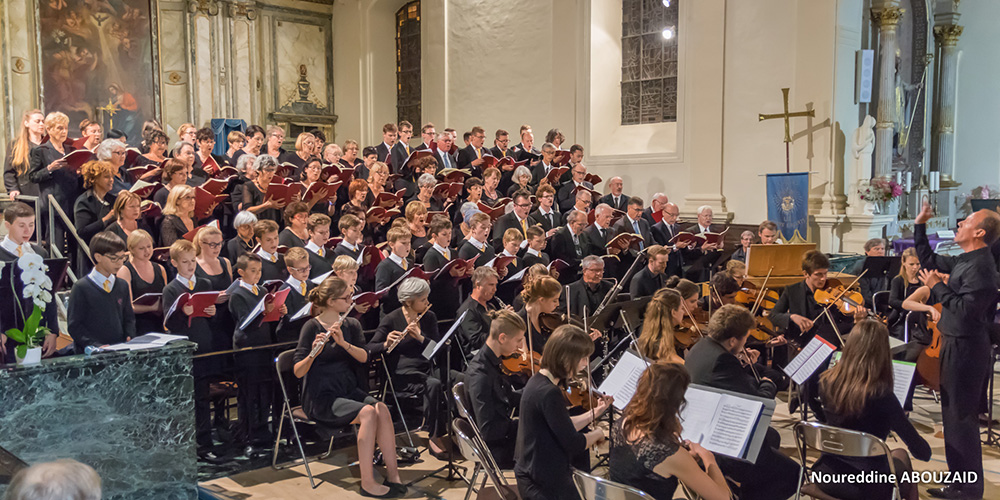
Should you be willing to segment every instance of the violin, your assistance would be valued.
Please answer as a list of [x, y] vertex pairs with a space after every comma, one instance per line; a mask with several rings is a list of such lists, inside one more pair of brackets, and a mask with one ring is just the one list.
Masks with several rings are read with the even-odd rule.
[[770, 289], [759, 290], [747, 281], [744, 287], [737, 291], [734, 300], [735, 302], [748, 307], [752, 307], [760, 302], [759, 308], [765, 310], [771, 310], [776, 304], [779, 298], [778, 292]]
[[675, 343], [681, 348], [687, 349], [692, 347], [695, 343], [703, 337], [701, 327], [707, 327], [707, 322], [694, 322], [689, 317], [685, 317], [681, 324], [674, 327], [674, 337]]
[[529, 354], [522, 350], [508, 356], [504, 357], [501, 362], [502, 370], [506, 375], [511, 376], [521, 374], [529, 376], [540, 369], [541, 355], [533, 350]]
[[593, 389], [584, 377], [578, 377], [568, 381], [568, 389], [565, 394], [568, 406], [572, 408], [580, 408], [586, 411], [591, 411], [600, 401], [605, 395]]
[[762, 342], [767, 342], [772, 338], [778, 336], [778, 335], [773, 324], [769, 318], [761, 316], [755, 317], [756, 324], [756, 328], [749, 333], [753, 338]]
[[[923, 385], [935, 391], [940, 391], [940, 381], [941, 369], [940, 367], [941, 333], [937, 326], [937, 322], [927, 319], [927, 328], [932, 334], [932, 340], [930, 344], [921, 351], [916, 362], [916, 370], [919, 375]], [[933, 306], [940, 314], [942, 311], [942, 305], [939, 303]]]
[[834, 286], [829, 286], [823, 289], [817, 289], [814, 293], [814, 299], [819, 305], [836, 307], [840, 312], [846, 315], [853, 315], [856, 310], [864, 306], [864, 299], [860, 292], [849, 290], [838, 284]]
[[538, 316], [538, 322], [540, 333], [547, 336], [552, 334], [557, 328], [571, 322], [567, 319], [567, 315], [558, 313], [547, 313], [541, 312]]

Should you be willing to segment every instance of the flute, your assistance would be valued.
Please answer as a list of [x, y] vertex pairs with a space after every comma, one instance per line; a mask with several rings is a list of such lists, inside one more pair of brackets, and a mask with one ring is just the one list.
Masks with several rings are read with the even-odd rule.
[[[431, 306], [428, 304], [428, 308], [416, 318], [408, 324], [404, 332], [409, 330], [412, 326], [417, 325], [424, 315], [430, 310]], [[387, 347], [386, 354], [391, 353], [394, 348], [401, 342], [403, 337], [399, 337], [401, 338], [392, 343]]]
[[[313, 348], [309, 355], [309, 357], [313, 358], [319, 354], [325, 346], [331, 335], [329, 329], [321, 335], [325, 336], [324, 337], [322, 342]], [[340, 326], [354, 308], [356, 304], [352, 302], [349, 309], [343, 314], [339, 318], [337, 322], [329, 327], [332, 328]]]

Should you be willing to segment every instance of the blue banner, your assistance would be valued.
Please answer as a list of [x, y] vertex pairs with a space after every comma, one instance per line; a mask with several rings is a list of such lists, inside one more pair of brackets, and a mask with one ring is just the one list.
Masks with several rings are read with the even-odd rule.
[[808, 172], [767, 174], [766, 180], [767, 192], [768, 220], [775, 222], [778, 227], [778, 233], [783, 241], [791, 243], [801, 243], [806, 241], [808, 230], [808, 209], [809, 179]]

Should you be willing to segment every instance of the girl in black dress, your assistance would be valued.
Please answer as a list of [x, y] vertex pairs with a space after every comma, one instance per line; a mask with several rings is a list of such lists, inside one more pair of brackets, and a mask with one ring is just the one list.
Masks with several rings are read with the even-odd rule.
[[[834, 426], [868, 433], [885, 440], [890, 432], [895, 432], [918, 460], [927, 461], [931, 456], [931, 448], [911, 424], [893, 390], [893, 373], [886, 325], [874, 320], [863, 320], [856, 323], [847, 338], [840, 362], [820, 376], [820, 396], [825, 410], [827, 423]], [[887, 458], [893, 460], [896, 477], [900, 477], [912, 470], [909, 454], [903, 449], [891, 450], [891, 457], [844, 457], [823, 454], [814, 466], [814, 470], [832, 474], [856, 474], [860, 472], [874, 471], [889, 474]], [[850, 483], [818, 484], [825, 493], [841, 498], [892, 499], [892, 483]], [[908, 500], [918, 498], [917, 484], [907, 482], [899, 482], [901, 497]]]
[[[132, 301], [148, 293], [161, 294], [167, 282], [167, 273], [162, 265], [150, 261], [153, 251], [153, 239], [149, 233], [140, 228], [131, 232], [126, 240], [126, 244], [129, 254], [124, 266], [120, 268], [116, 276], [129, 284]], [[163, 332], [162, 298], [153, 304], [147, 305], [133, 305], [136, 322], [136, 335], [141, 335], [152, 332]]]
[[715, 460], [714, 455], [698, 444], [680, 440], [682, 428], [679, 416], [685, 393], [690, 382], [690, 376], [681, 364], [661, 362], [650, 365], [640, 378], [634, 396], [624, 411], [623, 417], [617, 420], [612, 430], [609, 479], [638, 488], [655, 498], [664, 500], [673, 498], [679, 479], [704, 500], [728, 500], [731, 495], [727, 482]]
[[195, 188], [185, 185], [180, 185], [172, 188], [168, 196], [166, 204], [163, 208], [163, 218], [160, 231], [160, 247], [167, 247], [195, 228], [194, 212], [195, 208]]
[[30, 150], [40, 145], [45, 132], [44, 115], [39, 109], [28, 110], [23, 114], [18, 134], [8, 149], [4, 162], [4, 184], [11, 201], [19, 195], [34, 196], [39, 196], [39, 187], [29, 179], [30, 157]]
[[[933, 308], [921, 302], [917, 308], [909, 309], [905, 301], [912, 296], [922, 285], [917, 277], [921, 267], [915, 248], [910, 247], [904, 250], [901, 256], [901, 266], [899, 274], [890, 281], [890, 289], [888, 323], [891, 335], [899, 339], [904, 339], [906, 335], [906, 317], [910, 310], [922, 311], [926, 312], [933, 311], [931, 316], [939, 314]], [[925, 321], [914, 322], [909, 331], [909, 344], [897, 354], [897, 358], [906, 361], [915, 361], [923, 347], [931, 342], [931, 335], [927, 330]], [[913, 307], [915, 301], [911, 301], [909, 305]]]
[[607, 396], [594, 401], [594, 410], [571, 417], [567, 408], [565, 394], [567, 383], [585, 368], [594, 349], [594, 343], [581, 328], [565, 324], [554, 331], [546, 344], [542, 356], [541, 369], [529, 379], [522, 392], [517, 440], [519, 455], [514, 470], [522, 500], [576, 500], [580, 498], [572, 480], [572, 464], [605, 437], [603, 430], [596, 429], [583, 433], [583, 429], [606, 411], [613, 400]]
[[[213, 291], [222, 291], [215, 304], [223, 304], [227, 302], [229, 297], [225, 292], [234, 280], [231, 261], [220, 255], [223, 244], [223, 236], [221, 230], [211, 224], [200, 229], [193, 240], [195, 250], [197, 266], [195, 272], [196, 277], [208, 281]], [[213, 350], [226, 350], [231, 348], [232, 340], [228, 332], [233, 331], [234, 323], [227, 307], [218, 307], [216, 315], [209, 319], [213, 329]]]
[[[311, 418], [332, 426], [358, 424], [357, 442], [362, 496], [389, 498], [405, 494], [407, 488], [402, 485], [397, 466], [394, 429], [390, 413], [385, 404], [372, 398], [363, 384], [367, 379], [368, 351], [363, 347], [364, 339], [360, 324], [353, 318], [341, 319], [351, 307], [352, 291], [344, 280], [330, 276], [308, 294], [314, 317], [303, 326], [295, 354], [294, 372], [297, 377], [304, 378], [302, 390], [303, 411]], [[373, 458], [376, 443], [382, 452], [386, 466], [386, 481], [381, 485], [374, 479]]]

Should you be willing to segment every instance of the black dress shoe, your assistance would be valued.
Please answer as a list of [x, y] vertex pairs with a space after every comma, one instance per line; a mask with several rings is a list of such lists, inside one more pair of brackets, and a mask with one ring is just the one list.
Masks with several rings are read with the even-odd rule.
[[397, 498], [399, 495], [397, 491], [390, 487], [388, 492], [383, 495], [376, 495], [367, 491], [363, 487], [359, 487], [360, 493], [362, 496], [372, 498], [386, 498], [384, 499], [393, 498]]
[[216, 465], [226, 462], [223, 458], [219, 456], [213, 451], [202, 451], [197, 454], [199, 461], [205, 462], [211, 464]]
[[408, 492], [408, 488], [405, 484], [392, 482], [387, 479], [383, 480], [383, 485], [387, 486], [393, 491], [397, 492], [398, 496], [404, 496]]
[[982, 495], [976, 495], [965, 492], [959, 485], [952, 484], [941, 488], [928, 488], [928, 494], [936, 498], [963, 500], [979, 500], [983, 498]]

